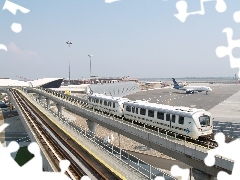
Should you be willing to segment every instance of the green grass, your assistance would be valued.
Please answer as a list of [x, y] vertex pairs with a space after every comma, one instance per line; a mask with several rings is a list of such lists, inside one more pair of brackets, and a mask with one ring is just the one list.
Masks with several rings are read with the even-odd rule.
[[19, 165], [20, 166], [22, 166], [34, 157], [34, 155], [29, 152], [27, 148], [29, 147], [27, 146], [23, 146], [25, 147], [20, 147], [16, 155], [15, 160]]

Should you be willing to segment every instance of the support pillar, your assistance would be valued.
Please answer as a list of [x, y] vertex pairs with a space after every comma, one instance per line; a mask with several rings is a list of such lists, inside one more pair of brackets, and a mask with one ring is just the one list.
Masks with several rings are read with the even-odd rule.
[[95, 136], [96, 128], [97, 123], [96, 125], [96, 123], [90, 120], [87, 120], [87, 124], [90, 131], [90, 134], [93, 136]]
[[46, 98], [47, 108], [48, 110], [50, 107], [50, 99], [48, 98]]
[[58, 116], [61, 117], [62, 115], [62, 105], [56, 104], [58, 111]]

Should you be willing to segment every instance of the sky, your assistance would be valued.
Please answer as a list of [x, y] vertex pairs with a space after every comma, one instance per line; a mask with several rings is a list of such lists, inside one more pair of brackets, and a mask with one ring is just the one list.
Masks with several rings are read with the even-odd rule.
[[[90, 77], [90, 61], [89, 54], [94, 55], [91, 59], [91, 75], [102, 77], [118, 77], [129, 76], [133, 78], [210, 77], [233, 77], [239, 72], [239, 68], [231, 68], [228, 55], [222, 58], [217, 57], [215, 51], [218, 46], [228, 46], [226, 34], [221, 31], [227, 27], [233, 28], [233, 39], [240, 39], [240, 23], [236, 23], [233, 19], [233, 13], [240, 10], [239, 0], [225, 0], [227, 7], [226, 12], [220, 13], [215, 9], [216, 1], [204, 3], [205, 15], [189, 15], [184, 23], [178, 20], [174, 15], [178, 13], [176, 6], [177, 0], [122, 0], [108, 4], [103, 0], [53, 0], [49, 1], [43, 0], [39, 1], [25, 0], [12, 0], [10, 1], [30, 10], [27, 14], [17, 11], [16, 16], [7, 10], [2, 10], [0, 17], [0, 44], [7, 45], [8, 51], [0, 50], [0, 78], [19, 79], [23, 77], [30, 80], [41, 78], [68, 78], [70, 59], [71, 79], [78, 79]], [[187, 12], [200, 11], [200, 0], [187, 0], [188, 6]], [[18, 33], [12, 32], [11, 27], [12, 23], [21, 23], [22, 31]], [[240, 58], [240, 48], [233, 48], [233, 54], [235, 58]], [[4, 6], [5, 0], [0, 0], [0, 7]], [[66, 43], [69, 39], [73, 44], [69, 47]]]

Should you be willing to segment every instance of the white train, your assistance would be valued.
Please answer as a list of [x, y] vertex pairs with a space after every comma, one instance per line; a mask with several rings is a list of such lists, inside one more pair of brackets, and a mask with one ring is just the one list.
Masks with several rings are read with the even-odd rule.
[[205, 109], [200, 109], [185, 107], [180, 107], [164, 105], [153, 103], [149, 103], [145, 101], [132, 101], [126, 98], [116, 97], [107, 96], [99, 94], [94, 94], [89, 96], [88, 97], [88, 103], [89, 107], [101, 110], [115, 115], [121, 117], [123, 116], [128, 119], [164, 129], [184, 135], [197, 139], [200, 137], [206, 137], [212, 134], [213, 125], [211, 113], [204, 110]]

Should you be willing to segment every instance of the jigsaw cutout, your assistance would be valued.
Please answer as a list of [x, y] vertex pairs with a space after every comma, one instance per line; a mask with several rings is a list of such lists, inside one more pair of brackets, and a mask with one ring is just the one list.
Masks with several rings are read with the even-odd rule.
[[218, 147], [215, 148], [208, 151], [208, 154], [204, 161], [207, 166], [213, 166], [215, 163], [215, 156], [217, 155], [234, 161], [234, 165], [233, 167], [232, 174], [231, 175], [223, 171], [220, 171], [217, 176], [217, 179], [220, 180], [235, 180], [239, 179], [240, 175], [240, 158], [239, 154], [240, 144], [240, 140], [238, 139], [235, 140], [229, 143], [225, 143], [225, 135], [222, 133], [217, 133], [214, 138], [216, 139], [214, 140], [218, 143]]
[[173, 165], [171, 168], [171, 175], [175, 177], [179, 177], [180, 175], [181, 179], [182, 180], [188, 180], [189, 175], [190, 171], [189, 169], [183, 169], [181, 168], [177, 165]]
[[215, 9], [220, 13], [226, 11], [227, 7], [225, 2], [223, 1], [225, 0], [200, 0], [200, 5], [201, 9], [199, 11], [191, 12], [187, 12], [188, 6], [186, 1], [184, 0], [179, 0], [176, 4], [176, 9], [178, 10], [178, 14], [173, 15], [182, 22], [185, 22], [188, 16], [190, 15], [194, 15], [198, 14], [199, 15], [203, 15], [205, 14], [204, 3], [207, 2], [212, 1], [216, 1], [216, 4]]
[[[3, 147], [1, 143], [0, 146], [0, 179], [4, 179], [13, 180], [17, 179], [32, 180], [37, 178], [38, 179], [51, 180], [55, 179], [60, 180], [71, 180], [68, 176], [64, 175], [71, 163], [67, 160], [61, 160], [59, 164], [59, 166], [61, 170], [60, 172], [43, 172], [42, 169], [42, 158], [40, 149], [37, 143], [36, 142], [32, 142], [28, 147], [29, 152], [30, 152], [35, 156], [32, 159], [21, 167], [19, 166], [15, 160], [11, 157], [11, 153], [18, 151], [19, 147], [18, 143], [14, 141], [12, 141], [7, 147]], [[4, 124], [0, 126], [0, 132], [2, 132], [8, 125], [9, 124]], [[84, 176], [80, 179], [83, 180], [90, 180], [89, 176]]]
[[[233, 49], [236, 48], [240, 48], [240, 39], [235, 40], [231, 39], [233, 38], [233, 32], [232, 28], [226, 27], [228, 28], [223, 29], [222, 33], [223, 32], [225, 32], [227, 37], [228, 46], [227, 47], [223, 46], [220, 46], [216, 48], [216, 55], [220, 58], [227, 56], [229, 56], [230, 66], [232, 68], [240, 68], [240, 58], [235, 58], [232, 53]], [[234, 13], [233, 18], [235, 22], [239, 23], [240, 21], [240, 11], [238, 11]], [[238, 75], [240, 78], [240, 69]]]

